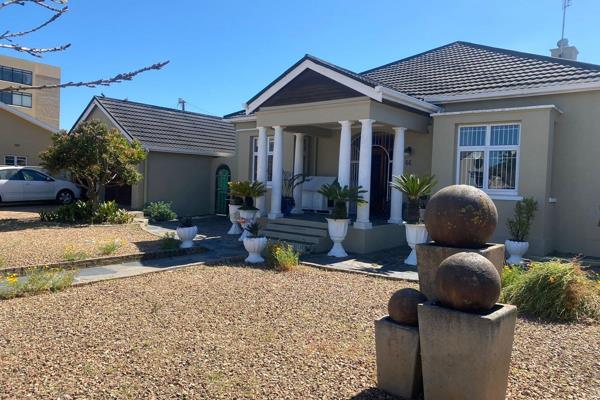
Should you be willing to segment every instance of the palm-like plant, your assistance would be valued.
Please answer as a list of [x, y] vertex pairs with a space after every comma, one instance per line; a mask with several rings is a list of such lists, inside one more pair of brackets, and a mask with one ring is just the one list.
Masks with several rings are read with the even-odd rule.
[[342, 187], [336, 180], [333, 184], [324, 184], [319, 190], [318, 192], [334, 203], [334, 207], [331, 215], [333, 219], [348, 219], [347, 207], [346, 203], [352, 201], [358, 204], [365, 204], [368, 202], [362, 198], [362, 194], [366, 193], [366, 190], [363, 190], [361, 186], [351, 188], [346, 185]]
[[247, 209], [254, 209], [253, 204], [253, 199], [264, 195], [267, 190], [265, 185], [261, 182], [257, 181], [253, 182], [247, 181], [236, 181], [234, 182], [229, 182], [230, 194], [231, 198], [239, 198], [243, 199], [244, 205], [242, 208]]
[[304, 174], [300, 174], [292, 175], [289, 172], [283, 180], [283, 197], [293, 197], [293, 193], [295, 188], [299, 185], [309, 180], [305, 176]]
[[420, 177], [411, 173], [410, 175], [394, 176], [391, 184], [392, 188], [398, 190], [407, 196], [406, 222], [412, 224], [418, 223], [420, 219], [419, 206], [419, 201], [422, 197], [429, 196], [437, 182], [436, 181], [434, 176], [426, 176]]

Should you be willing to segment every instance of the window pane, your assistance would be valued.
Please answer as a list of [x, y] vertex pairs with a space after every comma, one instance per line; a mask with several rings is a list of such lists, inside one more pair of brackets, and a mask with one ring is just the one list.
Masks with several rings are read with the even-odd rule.
[[17, 157], [16, 164], [18, 166], [26, 166], [27, 164], [27, 158], [25, 157]]
[[44, 181], [46, 180], [46, 176], [42, 174], [37, 171], [26, 169], [22, 169], [24, 170], [21, 170], [25, 180], [32, 181]]
[[504, 150], [500, 151], [490, 151], [489, 156], [489, 174], [488, 189], [505, 189], [512, 190], [516, 189], [516, 168], [517, 152], [513, 150]]
[[32, 96], [29, 94], [23, 94], [22, 97], [22, 106], [31, 108], [30, 107], [32, 106]]
[[459, 183], [474, 186], [478, 188], [483, 188], [484, 156], [484, 151], [460, 151], [459, 170]]
[[0, 179], [5, 180], [11, 179], [17, 172], [19, 170], [13, 169], [3, 169], [5, 170], [0, 170]]
[[485, 145], [486, 126], [475, 126], [471, 127], [460, 127], [460, 133], [459, 146], [481, 146]]
[[494, 146], [507, 145], [519, 145], [519, 125], [514, 124], [512, 125], [499, 125], [491, 127], [491, 136], [490, 145]]
[[268, 140], [268, 152], [271, 153], [273, 152], [274, 146], [274, 139], [273, 137], [269, 137]]
[[269, 182], [272, 181], [273, 162], [273, 155], [269, 155], [268, 158], [268, 175], [267, 179]]
[[32, 73], [28, 71], [24, 71], [23, 74], [23, 81], [22, 83], [26, 85], [32, 85]]
[[4, 164], [7, 165], [14, 166], [15, 164], [15, 157], [13, 156], [5, 156], [4, 160]]

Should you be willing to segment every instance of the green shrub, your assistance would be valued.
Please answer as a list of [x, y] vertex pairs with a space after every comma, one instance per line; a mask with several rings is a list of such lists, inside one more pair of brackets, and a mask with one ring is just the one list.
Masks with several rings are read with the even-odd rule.
[[147, 203], [143, 210], [145, 216], [149, 217], [151, 221], [158, 222], [168, 221], [173, 220], [177, 218], [177, 214], [171, 209], [171, 202], [159, 201]]
[[83, 251], [79, 250], [77, 250], [73, 245], [69, 245], [65, 247], [63, 254], [63, 259], [70, 262], [83, 260], [89, 258], [89, 255]]
[[120, 248], [121, 244], [118, 239], [114, 239], [104, 243], [99, 246], [99, 253], [102, 255], [110, 255], [114, 253]]
[[172, 232], [167, 232], [161, 239], [161, 248], [164, 250], [173, 250], [179, 248], [180, 242], [175, 236], [176, 235]]
[[269, 241], [265, 250], [265, 260], [268, 267], [282, 272], [291, 270], [299, 264], [299, 254], [290, 243], [278, 241]]
[[577, 262], [562, 262], [557, 260], [546, 262], [540, 262], [534, 263], [526, 270], [516, 267], [505, 267], [503, 275], [503, 285], [501, 301], [516, 305], [521, 313], [546, 320], [564, 322], [571, 322], [589, 319], [600, 320], [600, 284], [588, 278], [582, 270]]
[[94, 222], [99, 223], [124, 224], [133, 222], [133, 216], [124, 209], [119, 208], [117, 203], [114, 201], [110, 201], [106, 202], [100, 203], [97, 207], [94, 218]]
[[23, 296], [27, 294], [34, 294], [47, 291], [53, 292], [62, 290], [72, 285], [77, 271], [72, 270], [39, 268], [32, 268], [26, 271], [25, 277], [19, 277], [15, 274], [5, 275], [0, 275], [0, 299], [8, 299]]
[[537, 202], [534, 198], [530, 197], [519, 201], [515, 204], [514, 217], [507, 220], [507, 225], [511, 236], [511, 240], [521, 242], [526, 241], [531, 225], [533, 219], [538, 206]]
[[112, 201], [104, 202], [97, 205], [92, 202], [86, 202], [79, 200], [71, 204], [60, 206], [53, 211], [49, 211], [43, 210], [39, 212], [40, 220], [44, 222], [51, 222], [73, 224], [102, 223], [123, 224], [133, 222], [133, 217], [125, 210], [119, 208], [116, 202]]

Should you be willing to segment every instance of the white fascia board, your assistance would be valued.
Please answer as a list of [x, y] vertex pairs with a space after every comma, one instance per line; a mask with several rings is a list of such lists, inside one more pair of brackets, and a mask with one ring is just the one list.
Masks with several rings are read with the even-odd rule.
[[433, 103], [443, 104], [470, 101], [499, 99], [517, 97], [525, 97], [545, 95], [591, 91], [600, 90], [600, 82], [587, 82], [582, 83], [563, 85], [556, 85], [533, 88], [509, 90], [487, 92], [481, 93], [457, 95], [445, 95], [425, 97], [426, 101]]
[[378, 86], [374, 89], [382, 94], [384, 99], [397, 103], [402, 104], [421, 111], [430, 112], [438, 112], [441, 108], [435, 105], [430, 103], [391, 89], [382, 86]]
[[203, 156], [220, 157], [231, 157], [235, 154], [230, 152], [209, 151], [195, 150], [177, 149], [169, 147], [159, 146], [145, 146], [145, 149], [150, 152], [158, 152], [178, 154], [197, 155]]
[[52, 126], [47, 123], [36, 118], [26, 113], [16, 109], [11, 106], [7, 105], [4, 103], [0, 102], [0, 109], [4, 110], [22, 119], [23, 119], [32, 124], [48, 131], [52, 133], [56, 133], [60, 130]]
[[256, 120], [256, 116], [254, 115], [250, 116], [245, 116], [235, 117], [224, 119], [224, 121], [233, 122], [251, 122]]
[[246, 114], [250, 114], [262, 104], [290, 82], [304, 71], [310, 69], [337, 82], [357, 91], [364, 95], [380, 102], [382, 101], [382, 95], [381, 91], [377, 91], [374, 87], [369, 86], [336, 71], [318, 64], [310, 60], [305, 60], [258, 97], [258, 98], [245, 106]]
[[490, 113], [506, 112], [525, 111], [532, 111], [546, 109], [554, 109], [562, 115], [563, 111], [554, 105], [550, 104], [551, 105], [539, 105], [533, 106], [515, 107], [507, 108], [487, 109], [467, 110], [463, 111], [447, 112], [443, 112], [433, 113], [429, 115], [432, 117], [443, 116], [462, 115], [467, 114]]

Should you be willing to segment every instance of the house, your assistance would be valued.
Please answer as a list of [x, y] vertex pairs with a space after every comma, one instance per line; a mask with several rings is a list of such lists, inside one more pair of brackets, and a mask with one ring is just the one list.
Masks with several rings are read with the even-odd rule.
[[51, 134], [57, 131], [59, 127], [60, 101], [60, 89], [52, 89], [25, 91], [19, 91], [1, 90], [16, 86], [33, 86], [59, 84], [61, 79], [60, 68], [45, 64], [0, 55], [0, 161], [0, 165], [38, 165], [40, 161], [37, 155], [51, 144]]
[[[473, 185], [487, 192], [498, 207], [499, 223], [493, 241], [502, 242], [509, 237], [505, 221], [512, 216], [516, 201], [532, 195], [540, 204], [530, 234], [530, 253], [540, 255], [555, 252], [583, 253], [600, 257], [600, 66], [576, 61], [577, 51], [563, 43], [553, 53], [563, 58], [537, 55], [463, 42], [455, 42], [360, 73], [354, 72], [309, 55], [305, 56], [246, 102], [244, 110], [223, 117], [235, 124], [237, 161], [234, 178], [267, 181], [270, 190], [257, 204], [272, 222], [281, 221], [282, 171], [303, 172], [308, 175], [336, 177], [342, 185], [361, 186], [366, 189], [367, 206], [354, 207], [355, 217], [345, 242], [347, 250], [361, 253], [394, 247], [404, 243], [404, 232], [401, 227], [403, 202], [400, 194], [388, 186], [392, 176], [404, 173], [435, 174], [438, 188], [457, 183]], [[296, 194], [296, 204], [302, 204], [300, 189]]]
[[153, 201], [171, 201], [175, 212], [182, 216], [227, 213], [227, 185], [236, 161], [234, 157], [235, 145], [235, 133], [232, 124], [219, 117], [140, 103], [103, 97], [93, 97], [90, 102], [74, 125], [73, 129], [81, 122], [94, 119], [99, 120], [116, 129], [128, 140], [138, 140], [148, 152], [147, 159], [138, 167], [143, 176], [141, 183], [126, 187], [106, 187], [105, 199], [118, 201], [121, 205], [135, 209], [141, 209], [145, 203]]

